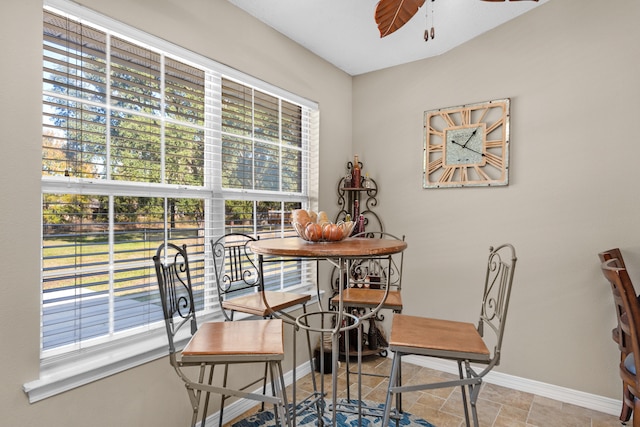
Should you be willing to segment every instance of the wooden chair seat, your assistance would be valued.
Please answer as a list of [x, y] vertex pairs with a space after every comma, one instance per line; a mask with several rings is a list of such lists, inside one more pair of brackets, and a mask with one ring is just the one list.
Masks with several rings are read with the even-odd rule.
[[[370, 308], [378, 306], [384, 297], [385, 291], [381, 289], [357, 288], [348, 288], [343, 290], [343, 300], [344, 306], [364, 308]], [[401, 291], [389, 290], [387, 297], [382, 307], [390, 309], [400, 312], [403, 307]], [[339, 296], [337, 295], [331, 299], [331, 303], [333, 306], [337, 306], [339, 302]]]
[[262, 291], [234, 298], [223, 301], [222, 305], [224, 309], [239, 312], [255, 315], [261, 317], [269, 317], [272, 313], [266, 305], [263, 299], [266, 299], [272, 311], [277, 312], [299, 305], [306, 304], [312, 297], [307, 294], [300, 294], [277, 291]]
[[251, 361], [262, 360], [283, 360], [284, 356], [283, 329], [283, 322], [279, 319], [266, 319], [247, 322], [209, 322], [201, 324], [198, 329], [182, 352], [182, 361], [186, 363], [194, 362], [199, 363], [203, 361], [215, 361], [217, 355], [227, 361], [230, 355], [235, 356], [234, 360], [238, 362], [244, 358]]
[[490, 353], [484, 341], [478, 332], [475, 325], [471, 323], [428, 318], [399, 314], [395, 314], [392, 321], [391, 336], [389, 343], [390, 348], [422, 355], [436, 357], [445, 357], [454, 359], [487, 362], [490, 357]]

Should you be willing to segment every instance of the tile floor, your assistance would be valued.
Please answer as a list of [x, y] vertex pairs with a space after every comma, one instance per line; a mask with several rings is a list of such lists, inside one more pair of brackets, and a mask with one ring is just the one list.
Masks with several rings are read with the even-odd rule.
[[[617, 417], [535, 395], [485, 383], [479, 397], [478, 405], [480, 427], [617, 427], [621, 425]], [[421, 392], [405, 393], [403, 397], [403, 409], [430, 422], [437, 427], [462, 427], [464, 423], [460, 389], [449, 388]], [[385, 400], [387, 379], [373, 376], [363, 376], [363, 399], [381, 402]], [[450, 374], [409, 364], [403, 365], [403, 378], [410, 380], [405, 383], [423, 380], [431, 381], [436, 378], [453, 377]], [[389, 372], [391, 360], [374, 356], [364, 359], [365, 371], [384, 373]], [[344, 390], [338, 397], [346, 397], [346, 381], [343, 361], [339, 374], [338, 390]], [[297, 382], [298, 392], [311, 390], [311, 377], [308, 375]], [[326, 374], [325, 379], [325, 388], [331, 389], [331, 374]], [[241, 419], [258, 409], [257, 408], [238, 418]], [[352, 383], [352, 393], [355, 393], [355, 385]], [[235, 420], [225, 426], [230, 426]], [[292, 394], [289, 388], [288, 395]]]

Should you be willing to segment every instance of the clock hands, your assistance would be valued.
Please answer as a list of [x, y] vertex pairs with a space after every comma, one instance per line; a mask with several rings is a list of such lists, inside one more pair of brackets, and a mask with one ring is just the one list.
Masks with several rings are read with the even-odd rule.
[[[478, 129], [476, 128], [471, 134], [467, 140], [462, 147], [465, 149], [468, 143], [471, 139], [476, 133]], [[454, 140], [453, 142], [455, 142]]]
[[[482, 156], [485, 156], [485, 154], [477, 151], [471, 148], [467, 147], [466, 146], [466, 142], [464, 145], [459, 143], [454, 140], [451, 140], [452, 143], [460, 146], [463, 148], [473, 152]], [[468, 144], [468, 141], [467, 142]]]

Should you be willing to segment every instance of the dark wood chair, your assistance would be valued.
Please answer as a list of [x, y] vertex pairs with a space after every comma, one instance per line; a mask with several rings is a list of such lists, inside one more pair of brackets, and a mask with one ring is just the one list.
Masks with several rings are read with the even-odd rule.
[[634, 357], [640, 354], [640, 304], [627, 271], [616, 257], [602, 263], [601, 268], [604, 275], [611, 287], [616, 312], [619, 317], [620, 332], [620, 338], [626, 340], [625, 345], [630, 352], [620, 361], [619, 369], [621, 378], [626, 388], [623, 395], [625, 405], [629, 407], [633, 417], [633, 427], [640, 427], [640, 393], [640, 378], [638, 374], [640, 370], [640, 357]]
[[[394, 394], [423, 390], [457, 386], [461, 386], [466, 426], [470, 425], [467, 397], [468, 392], [474, 426], [478, 427], [478, 420], [476, 404], [484, 376], [500, 363], [501, 350], [516, 262], [515, 248], [508, 243], [495, 248], [490, 248], [486, 271], [480, 315], [477, 324], [401, 314], [394, 314], [388, 348], [394, 353], [386, 401], [383, 423], [384, 427], [388, 427], [392, 409], [392, 398]], [[411, 384], [403, 385], [400, 370], [402, 356], [417, 355], [452, 360], [457, 362], [459, 375], [458, 379], [420, 384], [413, 379]]]
[[[622, 363], [631, 351], [630, 344], [630, 339], [625, 331], [628, 330], [628, 326], [621, 327], [621, 323], [626, 323], [626, 313], [619, 311], [625, 308], [618, 304], [616, 307], [617, 326], [612, 329], [612, 339], [617, 343], [620, 350], [620, 359]], [[624, 423], [630, 420], [633, 412], [633, 406], [629, 406], [626, 402], [629, 401], [630, 395], [628, 385], [623, 382], [623, 395], [621, 412], [619, 417], [620, 421]], [[601, 263], [614, 259], [616, 258], [618, 267], [626, 268], [620, 248], [614, 248], [598, 253]]]
[[[211, 393], [227, 396], [233, 396], [273, 404], [277, 425], [291, 424], [286, 410], [287, 404], [284, 378], [281, 363], [284, 357], [283, 323], [281, 319], [271, 319], [249, 320], [241, 322], [207, 322], [199, 326], [196, 318], [197, 306], [201, 307], [202, 299], [194, 297], [186, 245], [180, 246], [169, 243], [160, 245], [153, 258], [164, 316], [169, 346], [169, 361], [186, 388], [193, 412], [190, 426], [195, 427], [199, 415], [201, 419], [200, 427], [204, 427], [208, 413], [209, 397]], [[228, 387], [226, 383], [218, 386], [214, 381], [214, 368], [219, 365], [225, 366], [225, 371], [229, 365], [244, 364], [248, 363], [267, 363], [272, 385], [272, 395], [252, 393], [245, 390], [248, 386], [237, 388]], [[182, 338], [189, 340], [183, 350], [179, 350]], [[204, 396], [204, 405], [200, 404]], [[194, 369], [197, 375], [193, 375]]]

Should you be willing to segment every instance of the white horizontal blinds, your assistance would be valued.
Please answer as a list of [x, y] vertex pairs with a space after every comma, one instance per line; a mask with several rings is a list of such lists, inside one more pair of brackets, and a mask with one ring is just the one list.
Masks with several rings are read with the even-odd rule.
[[109, 197], [93, 195], [43, 194], [43, 228], [42, 267], [43, 273], [42, 294], [42, 346], [44, 350], [77, 344], [82, 340], [94, 338], [108, 334], [109, 316], [110, 307], [108, 303], [109, 283], [108, 215], [97, 214], [95, 218], [91, 218], [93, 211], [108, 210]]
[[305, 108], [282, 99], [227, 79], [223, 79], [222, 86], [222, 161], [224, 165], [222, 187], [255, 190], [303, 193], [303, 186], [307, 165], [303, 164], [304, 150], [308, 150], [308, 138], [304, 144], [305, 129], [303, 115], [309, 115]]
[[[290, 211], [306, 205], [307, 197], [303, 190], [307, 182], [308, 164], [304, 162], [309, 145], [308, 133], [308, 110], [282, 98], [223, 77], [222, 84], [222, 137], [223, 189], [228, 189], [225, 205], [225, 228], [228, 233], [232, 231], [258, 235], [261, 239], [295, 237], [295, 232], [289, 223]], [[264, 282], [267, 289], [284, 289], [288, 287], [307, 286], [312, 282], [304, 263], [296, 261], [264, 263]], [[240, 199], [232, 190], [242, 190]]]
[[309, 134], [306, 128], [308, 124], [308, 117], [303, 117], [303, 115], [308, 116], [308, 109], [304, 109], [299, 106], [286, 101], [282, 101], [282, 158], [282, 190], [290, 192], [303, 192], [304, 184], [303, 174], [308, 174], [308, 164], [303, 164], [303, 146], [304, 136]]
[[43, 174], [54, 176], [70, 176], [82, 178], [106, 178], [106, 110], [105, 105], [107, 94], [106, 83], [106, 49], [107, 37], [104, 32], [87, 27], [60, 15], [45, 11], [43, 25]]
[[[151, 260], [159, 244], [165, 241], [188, 246], [198, 307], [204, 308], [204, 239], [205, 193], [184, 197], [173, 187], [155, 188], [152, 196], [148, 184], [204, 187], [205, 119], [205, 71], [131, 42], [54, 13], [44, 11], [43, 134], [42, 348], [44, 356], [73, 351], [118, 337], [139, 333], [161, 325], [162, 313], [159, 304], [155, 273]], [[67, 177], [66, 192], [60, 192], [60, 184], [45, 177]], [[97, 192], [87, 193], [96, 179], [105, 182]]]
[[252, 96], [253, 90], [249, 87], [223, 78], [222, 85], [222, 144], [221, 161], [224, 166], [222, 170], [222, 188], [253, 189], [253, 150], [252, 135], [253, 121]]
[[[161, 242], [186, 243], [198, 308], [210, 311], [218, 308], [212, 296], [214, 284], [208, 242], [224, 232], [239, 231], [259, 236], [263, 239], [295, 236], [288, 219], [291, 209], [308, 206], [308, 196], [318, 191], [310, 188], [309, 170], [310, 146], [317, 152], [317, 141], [308, 130], [317, 125], [315, 104], [285, 99], [286, 92], [170, 44], [70, 4], [73, 13], [99, 20], [101, 27], [49, 9], [44, 10], [43, 54], [42, 271], [42, 358], [62, 354], [77, 354], [90, 345], [106, 343], [119, 345], [117, 338], [139, 334], [160, 327], [162, 318], [152, 257]], [[275, 289], [308, 288], [314, 277], [303, 263], [293, 262], [268, 264], [266, 286]], [[246, 78], [252, 85], [240, 83]], [[124, 32], [118, 35], [109, 28]]]
[[165, 198], [152, 197], [113, 196], [112, 211], [109, 215], [113, 222], [113, 237], [110, 249], [112, 272], [109, 283], [109, 301], [102, 305], [109, 305], [111, 311], [109, 319], [110, 333], [114, 335], [133, 330], [146, 330], [148, 324], [160, 321], [163, 313], [158, 308], [158, 294], [153, 284], [154, 272], [147, 261], [155, 252], [156, 247], [164, 240]]
[[157, 119], [162, 115], [161, 106], [162, 104], [160, 58], [159, 54], [116, 37], [111, 37], [111, 51], [110, 74], [111, 89], [110, 93], [112, 109], [110, 120], [111, 124], [110, 165], [111, 179], [125, 181], [148, 182], [161, 182], [162, 130], [161, 121]]
[[205, 71], [182, 63], [170, 58], [165, 59], [165, 113], [167, 117], [165, 132], [166, 172], [166, 183], [173, 184], [205, 186]]
[[254, 142], [255, 188], [261, 190], [280, 191], [280, 131], [279, 103], [276, 97], [254, 90]]

